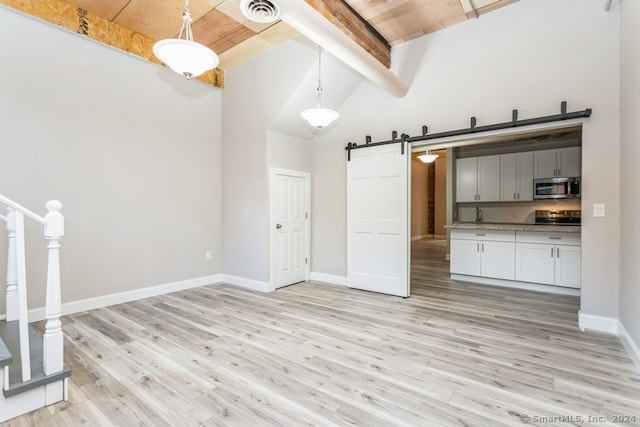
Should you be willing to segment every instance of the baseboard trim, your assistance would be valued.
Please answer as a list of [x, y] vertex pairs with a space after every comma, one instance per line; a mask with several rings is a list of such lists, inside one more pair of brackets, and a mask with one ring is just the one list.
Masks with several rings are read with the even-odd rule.
[[614, 318], [607, 317], [587, 314], [579, 310], [579, 327], [581, 331], [585, 331], [586, 329], [614, 334], [619, 334], [619, 330], [618, 327], [619, 323], [618, 319]]
[[618, 322], [618, 331], [624, 346], [629, 354], [632, 361], [635, 366], [637, 371], [640, 373], [640, 349], [634, 341], [623, 325], [619, 320]]
[[[222, 279], [222, 274], [217, 274], [164, 284], [112, 294], [64, 303], [61, 309], [62, 315], [67, 315], [85, 311], [137, 300], [202, 286], [221, 283]], [[29, 322], [45, 320], [45, 308], [40, 308], [29, 310]]]
[[456, 274], [451, 274], [451, 280], [474, 283], [511, 288], [558, 294], [580, 296], [580, 289], [569, 288], [533, 283], [508, 280], [489, 278]]
[[310, 280], [344, 286], [347, 286], [347, 277], [345, 276], [334, 275], [322, 273], [314, 272], [310, 272]]
[[222, 282], [266, 293], [271, 292], [275, 289], [269, 282], [265, 282], [226, 274], [222, 274]]

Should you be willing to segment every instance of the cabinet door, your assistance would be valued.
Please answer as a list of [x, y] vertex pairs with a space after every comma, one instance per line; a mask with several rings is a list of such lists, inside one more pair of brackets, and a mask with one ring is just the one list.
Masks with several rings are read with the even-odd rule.
[[555, 245], [518, 243], [516, 249], [516, 269], [515, 274], [516, 280], [537, 283], [553, 285], [555, 282]]
[[505, 242], [500, 242], [486, 241], [480, 243], [481, 247], [481, 276], [486, 277], [510, 280], [515, 280], [515, 243]]
[[569, 148], [557, 149], [557, 176], [574, 177], [581, 176], [581, 147], [567, 147]]
[[477, 158], [465, 158], [456, 160], [456, 202], [471, 202], [478, 201], [476, 197], [478, 193], [477, 189]]
[[581, 287], [581, 248], [578, 246], [567, 246], [557, 245], [556, 250], [555, 275], [555, 285], [564, 287], [579, 288]]
[[517, 177], [518, 187], [516, 192], [517, 194], [517, 200], [522, 201], [533, 201], [533, 174], [534, 156], [533, 152], [517, 153]]
[[488, 202], [500, 201], [500, 155], [494, 155], [492, 156], [482, 156], [477, 158], [478, 162], [478, 187], [479, 201]]
[[453, 274], [459, 274], [479, 276], [480, 274], [480, 251], [479, 253], [480, 244], [478, 241], [470, 240], [460, 240], [452, 239], [450, 245], [450, 272]]
[[510, 201], [517, 200], [518, 186], [517, 174], [518, 170], [517, 165], [517, 154], [512, 154], [500, 155], [500, 172], [501, 176], [500, 185], [501, 192], [500, 201]]
[[534, 152], [534, 178], [547, 178], [556, 176], [557, 169], [556, 162], [556, 156], [557, 152], [556, 148], [551, 150], [543, 150]]

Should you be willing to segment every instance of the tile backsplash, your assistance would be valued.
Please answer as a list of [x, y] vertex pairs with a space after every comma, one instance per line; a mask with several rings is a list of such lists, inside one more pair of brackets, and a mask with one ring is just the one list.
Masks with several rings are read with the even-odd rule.
[[528, 223], [533, 224], [535, 221], [535, 210], [581, 210], [581, 199], [562, 199], [555, 201], [508, 202], [482, 203], [457, 203], [457, 218], [454, 217], [454, 222], [472, 222], [476, 220], [476, 207], [479, 207], [482, 213], [483, 222], [506, 223]]

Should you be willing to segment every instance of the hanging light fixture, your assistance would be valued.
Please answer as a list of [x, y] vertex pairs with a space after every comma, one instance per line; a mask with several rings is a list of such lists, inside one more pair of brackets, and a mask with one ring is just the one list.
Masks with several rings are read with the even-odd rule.
[[317, 128], [322, 128], [329, 125], [340, 116], [336, 111], [324, 107], [322, 96], [321, 73], [321, 63], [322, 49], [319, 45], [318, 75], [317, 98], [316, 107], [302, 111], [300, 116], [304, 119], [311, 125]]
[[219, 58], [211, 49], [199, 43], [193, 41], [193, 36], [191, 26], [192, 19], [190, 12], [189, 0], [185, 0], [182, 26], [179, 33], [178, 38], [160, 40], [153, 45], [153, 52], [155, 56], [177, 73], [184, 75], [187, 79], [198, 76], [211, 69], [215, 68], [219, 63]]
[[425, 163], [431, 163], [435, 161], [439, 156], [438, 154], [431, 154], [431, 150], [428, 150], [423, 154], [416, 157], [422, 162]]

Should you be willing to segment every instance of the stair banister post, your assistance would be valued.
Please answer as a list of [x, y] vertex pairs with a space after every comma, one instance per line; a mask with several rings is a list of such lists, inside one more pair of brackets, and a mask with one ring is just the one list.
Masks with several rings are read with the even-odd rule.
[[15, 211], [10, 207], [8, 211], [6, 224], [8, 235], [7, 273], [6, 304], [6, 321], [13, 321], [18, 320], [19, 314], [18, 287], [17, 283], [16, 260], [16, 216]]
[[60, 211], [62, 207], [62, 203], [56, 200], [50, 200], [46, 205], [48, 212], [45, 216], [45, 237], [48, 241], [48, 263], [46, 297], [45, 317], [47, 321], [43, 338], [43, 365], [45, 376], [61, 371], [63, 367], [63, 342], [62, 325], [60, 320], [61, 312], [60, 262], [59, 257], [60, 240], [64, 234], [64, 218]]

